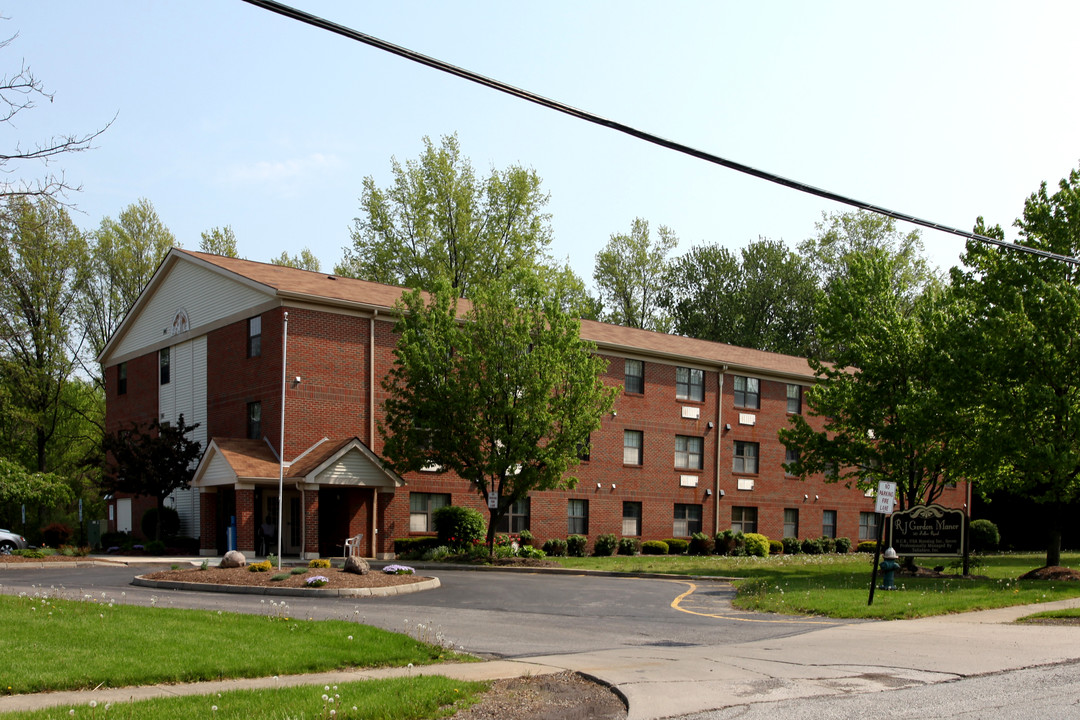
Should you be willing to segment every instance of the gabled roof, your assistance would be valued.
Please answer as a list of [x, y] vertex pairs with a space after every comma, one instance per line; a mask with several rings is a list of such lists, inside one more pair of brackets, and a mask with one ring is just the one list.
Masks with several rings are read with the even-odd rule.
[[[291, 300], [391, 313], [405, 289], [399, 287], [247, 260], [172, 248], [118, 331], [101, 354], [104, 358], [171, 266], [178, 262], [192, 262], [277, 297], [283, 303]], [[762, 372], [808, 381], [815, 377], [805, 358], [767, 352], [720, 343], [584, 320], [580, 322], [582, 338], [595, 343], [600, 350], [633, 355], [653, 356], [675, 362], [682, 360], [699, 364], [728, 367], [731, 371]], [[468, 309], [468, 301], [459, 301], [459, 313]]]

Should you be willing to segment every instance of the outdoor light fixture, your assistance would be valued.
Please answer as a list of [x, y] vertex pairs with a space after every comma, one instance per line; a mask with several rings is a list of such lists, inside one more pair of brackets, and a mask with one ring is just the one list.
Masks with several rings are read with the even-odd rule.
[[804, 494], [804, 501], [808, 501], [809, 497], [808, 495]]
[[731, 425], [726, 423], [724, 427], [725, 431], [730, 431], [731, 429]]
[[597, 482], [596, 486], [598, 490], [599, 489], [603, 486], [602, 485], [600, 482]]
[[712, 495], [712, 490], [710, 489], [706, 489], [705, 493], [707, 497]]
[[707, 429], [711, 429], [714, 427], [714, 423], [712, 421], [708, 421], [710, 422], [707, 422]]
[[617, 489], [616, 488], [616, 484], [614, 483], [612, 483], [611, 488], [613, 490]]
[[724, 497], [725, 495], [725, 491], [722, 489], [719, 490], [719, 495], [720, 497]]

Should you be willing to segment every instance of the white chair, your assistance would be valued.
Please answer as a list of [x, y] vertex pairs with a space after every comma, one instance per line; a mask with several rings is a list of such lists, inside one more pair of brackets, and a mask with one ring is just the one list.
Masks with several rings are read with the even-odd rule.
[[346, 539], [344, 545], [344, 558], [353, 555], [363, 557], [361, 542], [362, 544], [363, 535], [362, 533]]

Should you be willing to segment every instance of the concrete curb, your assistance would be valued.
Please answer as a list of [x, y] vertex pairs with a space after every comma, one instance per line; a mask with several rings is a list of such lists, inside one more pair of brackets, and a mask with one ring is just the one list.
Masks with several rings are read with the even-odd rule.
[[97, 566], [104, 567], [116, 567], [127, 566], [127, 563], [96, 559], [91, 560], [76, 560], [57, 562], [0, 562], [0, 571], [12, 569], [51, 569], [89, 567]]
[[313, 597], [386, 597], [409, 594], [422, 591], [437, 589], [441, 584], [438, 578], [432, 578], [405, 585], [369, 588], [304, 588], [258, 587], [187, 582], [150, 580], [143, 576], [136, 576], [132, 581], [133, 585], [155, 589], [278, 596]]

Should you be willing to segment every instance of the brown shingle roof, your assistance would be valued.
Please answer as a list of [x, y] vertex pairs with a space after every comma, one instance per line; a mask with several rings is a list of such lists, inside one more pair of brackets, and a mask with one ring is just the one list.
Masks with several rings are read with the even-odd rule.
[[[804, 358], [762, 351], [719, 343], [584, 320], [581, 324], [581, 337], [596, 344], [599, 349], [633, 354], [640, 353], [713, 365], [727, 365], [733, 371], [762, 372], [813, 381], [813, 372]], [[186, 250], [174, 250], [199, 259], [229, 272], [274, 289], [281, 296], [300, 296], [333, 304], [357, 305], [392, 311], [404, 288], [286, 267]], [[460, 301], [459, 313], [468, 307], [467, 301]]]
[[214, 438], [214, 442], [222, 456], [228, 463], [239, 478], [277, 478], [279, 474], [279, 461], [265, 441], [259, 440], [232, 438]]

